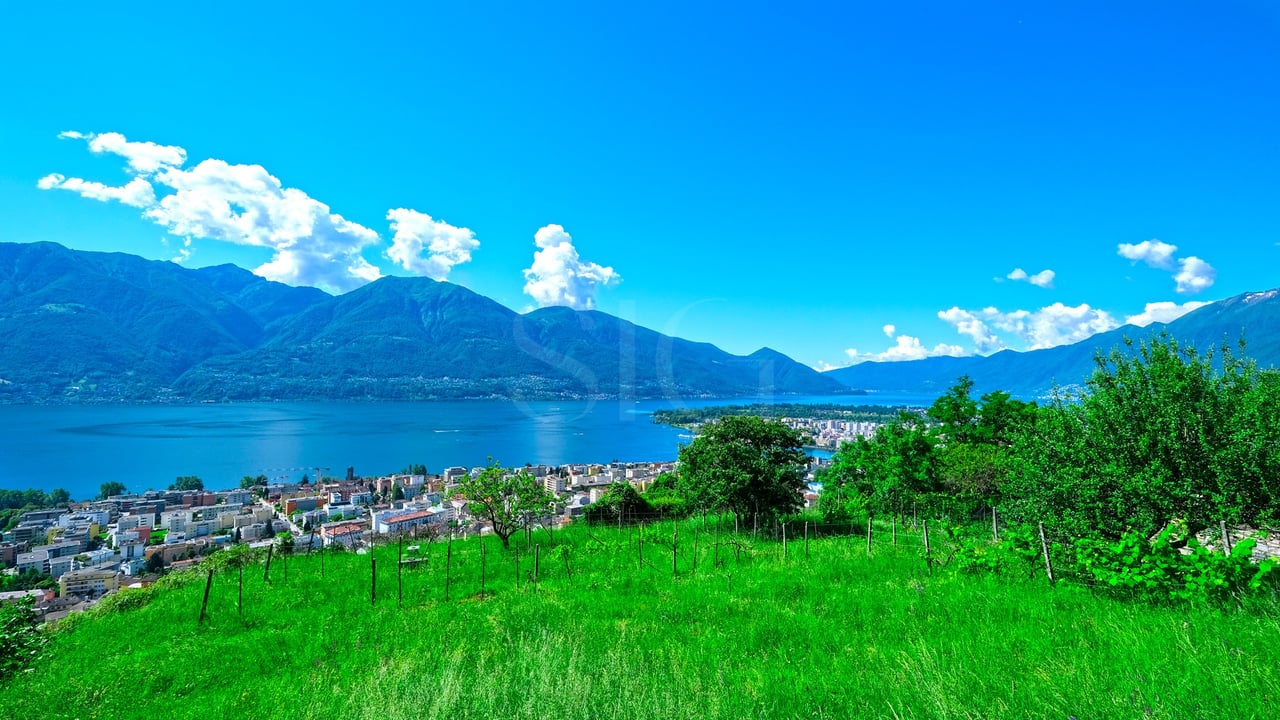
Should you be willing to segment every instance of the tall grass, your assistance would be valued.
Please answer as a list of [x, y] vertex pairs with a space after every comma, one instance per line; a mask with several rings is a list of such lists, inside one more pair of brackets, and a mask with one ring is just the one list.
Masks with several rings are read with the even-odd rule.
[[378, 599], [370, 604], [370, 556], [344, 553], [320, 557], [293, 555], [285, 582], [281, 557], [273, 559], [269, 584], [260, 564], [245, 567], [243, 614], [238, 609], [237, 570], [215, 575], [206, 622], [197, 625], [205, 578], [201, 573], [153, 592], [141, 607], [94, 613], [57, 631], [43, 660], [0, 691], [1, 718], [482, 718], [1069, 718], [1280, 718], [1280, 631], [1274, 614], [1152, 607], [1096, 597], [1080, 587], [1050, 588], [1045, 581], [957, 575], [948, 568], [929, 570], [905, 533], [898, 549], [881, 542], [868, 558], [863, 537], [831, 537], [811, 542], [808, 558], [797, 541], [782, 558], [780, 544], [741, 537], [739, 549], [722, 544], [716, 568], [710, 532], [700, 531], [694, 570], [694, 521], [681, 525], [677, 571], [672, 575], [671, 524], [647, 529], [642, 565], [634, 529], [575, 528], [555, 534], [555, 550], [540, 533], [539, 583], [532, 584], [533, 553], [520, 542], [520, 577], [516, 576], [514, 554], [487, 538], [485, 593], [480, 593], [480, 540], [453, 542], [448, 601], [445, 597], [446, 549], [442, 542], [429, 547], [430, 560], [403, 572], [403, 606], [398, 602], [395, 545], [378, 547]]

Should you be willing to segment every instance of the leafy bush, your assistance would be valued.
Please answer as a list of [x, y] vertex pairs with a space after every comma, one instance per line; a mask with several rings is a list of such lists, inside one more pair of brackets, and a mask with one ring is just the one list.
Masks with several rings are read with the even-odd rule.
[[[1082, 540], [1075, 545], [1076, 562], [1080, 572], [1107, 589], [1150, 600], [1165, 601], [1202, 602], [1219, 605], [1273, 592], [1280, 583], [1275, 561], [1270, 558], [1257, 565], [1250, 558], [1257, 541], [1251, 538], [1238, 541], [1229, 555], [1212, 551], [1201, 544], [1188, 530], [1185, 522], [1172, 522], [1150, 541], [1135, 531], [1127, 533], [1118, 541]], [[1188, 552], [1182, 552], [1178, 546], [1184, 542]]]
[[46, 643], [46, 639], [37, 626], [38, 616], [34, 609], [34, 602], [28, 599], [21, 602], [0, 605], [0, 683], [5, 682], [9, 677], [23, 669], [32, 662]]

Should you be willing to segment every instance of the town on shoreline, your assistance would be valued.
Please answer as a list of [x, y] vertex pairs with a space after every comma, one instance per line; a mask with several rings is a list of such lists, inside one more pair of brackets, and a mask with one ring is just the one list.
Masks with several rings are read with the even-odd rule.
[[[361, 478], [349, 467], [344, 478], [322, 477], [316, 482], [268, 482], [265, 477], [246, 478], [245, 487], [227, 490], [171, 490], [119, 495], [24, 513], [0, 542], [0, 563], [7, 578], [27, 587], [0, 593], [0, 602], [31, 598], [43, 619], [50, 622], [93, 606], [104, 597], [125, 588], [147, 586], [165, 572], [189, 568], [213, 552], [240, 543], [258, 547], [286, 543], [299, 550], [333, 548], [352, 550], [394, 537], [412, 536], [429, 539], [488, 534], [489, 525], [470, 513], [465, 499], [456, 491], [460, 481], [484, 471], [485, 467], [448, 467], [434, 474], [419, 466], [406, 472]], [[647, 462], [615, 462], [604, 464], [528, 465], [507, 470], [531, 474], [555, 500], [536, 524], [551, 527], [574, 522], [615, 483], [626, 483], [642, 493], [662, 474], [676, 471], [675, 460]], [[808, 471], [809, 482], [818, 467], [828, 461], [812, 458]], [[806, 493], [806, 504], [817, 502], [816, 486]]]

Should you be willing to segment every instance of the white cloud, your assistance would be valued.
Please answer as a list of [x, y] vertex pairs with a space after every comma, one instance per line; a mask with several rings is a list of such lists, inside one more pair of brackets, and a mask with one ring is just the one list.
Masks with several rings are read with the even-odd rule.
[[1176, 291], [1180, 294], [1196, 294], [1212, 286], [1216, 279], [1216, 271], [1212, 266], [1198, 257], [1192, 256], [1178, 260], [1180, 270], [1174, 276], [1176, 283]]
[[150, 182], [140, 177], [135, 177], [123, 186], [111, 186], [78, 178], [67, 178], [60, 174], [54, 173], [41, 178], [37, 183], [37, 187], [44, 190], [61, 189], [78, 193], [83, 197], [100, 201], [116, 201], [134, 207], [144, 208], [153, 205], [156, 200], [154, 189]]
[[540, 228], [535, 235], [536, 250], [531, 268], [523, 270], [526, 282], [523, 290], [541, 307], [561, 305], [579, 309], [591, 309], [595, 307], [595, 297], [600, 287], [621, 283], [621, 277], [613, 268], [581, 260], [569, 234], [560, 225], [552, 224]]
[[1153, 323], [1165, 323], [1170, 322], [1192, 311], [1209, 304], [1208, 302], [1192, 301], [1181, 304], [1166, 301], [1160, 302], [1147, 303], [1143, 312], [1139, 314], [1129, 316], [1125, 318], [1125, 324], [1144, 327]]
[[1071, 307], [1059, 302], [1036, 311], [1018, 310], [1004, 314], [995, 308], [985, 308], [980, 315], [989, 324], [997, 329], [1014, 333], [1027, 344], [1028, 349], [1040, 349], [1078, 342], [1098, 333], [1116, 328], [1120, 325], [1111, 314], [1104, 310], [1093, 308], [1087, 304]]
[[892, 338], [896, 333], [896, 329], [895, 325], [891, 324], [885, 324], [882, 329], [886, 336]]
[[1151, 267], [1169, 270], [1173, 269], [1173, 255], [1177, 250], [1176, 246], [1153, 239], [1134, 244], [1122, 243], [1118, 245], [1118, 254], [1135, 262], [1141, 261]]
[[87, 140], [91, 152], [115, 154], [124, 158], [132, 171], [144, 174], [153, 173], [165, 167], [178, 167], [186, 162], [186, 150], [176, 146], [165, 146], [150, 142], [130, 142], [122, 134], [114, 132], [102, 133], [82, 133], [74, 131], [67, 131], [59, 134], [59, 138]]
[[898, 335], [894, 346], [881, 353], [861, 353], [855, 348], [846, 349], [845, 353], [854, 364], [870, 361], [884, 362], [917, 360], [929, 357], [942, 356], [961, 357], [968, 354], [962, 347], [954, 345], [940, 344], [931, 349], [924, 346], [918, 338], [907, 335]]
[[[37, 185], [43, 189], [66, 189], [97, 200], [113, 200], [144, 209], [143, 215], [173, 234], [188, 240], [174, 260], [185, 260], [193, 250], [190, 238], [201, 238], [272, 249], [273, 256], [254, 271], [269, 279], [295, 285], [310, 285], [341, 293], [381, 277], [380, 271], [361, 256], [362, 249], [382, 242], [376, 232], [330, 211], [329, 206], [294, 188], [288, 188], [259, 165], [232, 164], [216, 159], [207, 159], [190, 168], [184, 168], [188, 153], [180, 147], [130, 141], [118, 133], [82, 133], [68, 130], [59, 137], [87, 141], [91, 152], [115, 154], [125, 159], [132, 178], [125, 186], [114, 187], [91, 181], [54, 174], [41, 179]], [[462, 256], [473, 248], [460, 236], [452, 248], [446, 239], [438, 262], [423, 267], [445, 270], [443, 264], [466, 261]], [[160, 198], [156, 191], [169, 192]]]
[[409, 209], [400, 208], [390, 210], [387, 215], [394, 233], [391, 246], [386, 252], [387, 257], [411, 272], [438, 280], [446, 280], [453, 266], [470, 261], [472, 253], [480, 244], [471, 230], [453, 226], [443, 221], [433, 219], [430, 215]]
[[1003, 340], [996, 335], [981, 317], [973, 312], [956, 307], [937, 313], [938, 318], [951, 325], [961, 334], [969, 336], [973, 340], [976, 350], [980, 353], [987, 353], [1006, 348]]
[[297, 189], [286, 187], [259, 165], [233, 165], [211, 158], [190, 169], [167, 168], [154, 177], [157, 183], [175, 190], [143, 213], [175, 236], [210, 238], [238, 244], [271, 248], [276, 251], [271, 260], [253, 271], [269, 279], [293, 285], [313, 285], [342, 292], [379, 278], [381, 273], [359, 254], [364, 247], [380, 242], [377, 233], [331, 212], [329, 207]]
[[1033, 285], [1047, 289], [1052, 288], [1056, 273], [1052, 270], [1047, 269], [1035, 274], [1029, 274], [1021, 268], [1016, 268], [1006, 276], [1007, 279], [1017, 281], [1026, 281]]

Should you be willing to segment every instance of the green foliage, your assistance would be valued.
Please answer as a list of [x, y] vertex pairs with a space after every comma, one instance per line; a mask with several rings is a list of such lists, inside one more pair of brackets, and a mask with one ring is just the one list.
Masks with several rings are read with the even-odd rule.
[[0, 604], [0, 686], [4, 685], [12, 676], [25, 668], [35, 660], [44, 646], [47, 640], [37, 627], [38, 617], [33, 607], [34, 603], [29, 598], [18, 602]]
[[200, 491], [204, 490], [204, 485], [202, 480], [196, 476], [179, 476], [174, 483], [169, 486], [169, 490], [178, 491]]
[[825, 485], [819, 495], [819, 503], [818, 508], [824, 523], [833, 524], [849, 524], [859, 527], [865, 526], [868, 516], [867, 500], [865, 496], [852, 489], [834, 483], [829, 487]]
[[501, 541], [504, 547], [509, 547], [509, 538], [518, 529], [529, 526], [533, 520], [547, 513], [554, 499], [530, 472], [524, 469], [510, 470], [502, 467], [490, 458], [487, 466], [476, 476], [467, 476], [458, 485], [457, 491], [467, 500], [469, 512], [474, 516], [489, 523], [494, 533]]
[[679, 450], [679, 490], [694, 506], [728, 510], [740, 516], [756, 513], [766, 515], [791, 513], [800, 506], [806, 459], [799, 433], [778, 422], [764, 420], [758, 417], [729, 416], [703, 426], [701, 434]]
[[669, 518], [680, 518], [687, 517], [691, 511], [688, 501], [679, 493], [677, 474], [664, 472], [658, 475], [645, 491], [644, 498], [655, 513], [662, 517]]
[[6, 592], [28, 590], [39, 588], [49, 588], [56, 587], [56, 582], [49, 575], [29, 568], [12, 575], [6, 574], [0, 575], [0, 592]]
[[[1253, 597], [1271, 597], [1280, 586], [1280, 575], [1272, 558], [1256, 564], [1250, 558], [1257, 541], [1245, 538], [1234, 545], [1229, 555], [1211, 550], [1200, 543], [1183, 522], [1173, 522], [1149, 540], [1139, 532], [1129, 532], [1116, 541], [1085, 539], [1076, 542], [1073, 547], [1078, 570], [1106, 589], [1149, 600], [1209, 603], [1219, 606]], [[1179, 550], [1185, 544], [1186, 552]]]
[[647, 495], [642, 495], [628, 482], [614, 482], [596, 502], [591, 504], [586, 511], [586, 519], [591, 523], [603, 523], [634, 522], [638, 520], [647, 520], [657, 513], [654, 506], [649, 503]]
[[240, 481], [239, 486], [242, 489], [248, 489], [268, 485], [268, 479], [266, 475], [260, 474], [256, 476], [244, 475]]
[[1225, 347], [1202, 356], [1164, 336], [1139, 344], [1134, 355], [1117, 351], [1097, 358], [1098, 368], [1079, 402], [1058, 401], [1040, 410], [1034, 424], [1014, 439], [1003, 490], [1008, 516], [1030, 522], [1045, 521], [1072, 535], [1120, 538], [1130, 527], [1147, 536], [1177, 518], [1186, 519], [1193, 530], [1221, 521], [1259, 526], [1275, 520], [1280, 499], [1280, 375], [1273, 371], [1258, 371], [1251, 362], [1238, 359]]
[[128, 491], [123, 483], [116, 481], [109, 481], [101, 484], [99, 493], [96, 499], [105, 500], [112, 496], [125, 494]]

